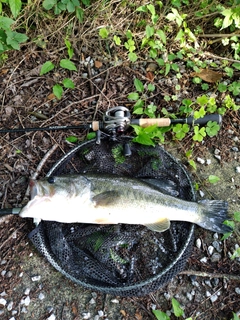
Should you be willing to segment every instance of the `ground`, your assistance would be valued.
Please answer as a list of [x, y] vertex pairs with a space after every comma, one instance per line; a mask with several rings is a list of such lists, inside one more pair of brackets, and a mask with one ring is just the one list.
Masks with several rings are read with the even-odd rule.
[[[158, 290], [144, 297], [119, 297], [88, 290], [75, 284], [56, 271], [37, 251], [28, 239], [28, 233], [35, 228], [30, 219], [24, 220], [17, 216], [10, 216], [0, 221], [0, 317], [5, 320], [12, 319], [64, 319], [107, 319], [111, 320], [126, 319], [154, 319], [152, 309], [158, 309], [168, 313], [171, 319], [175, 319], [171, 304], [171, 297], [177, 298], [184, 310], [185, 316], [200, 319], [232, 319], [233, 313], [240, 314], [240, 295], [239, 258], [232, 260], [230, 256], [238, 246], [237, 230], [229, 239], [222, 241], [221, 236], [196, 227], [193, 250], [184, 270], [166, 285]], [[132, 103], [127, 99], [127, 95], [134, 90], [133, 79], [136, 77], [145, 82], [149, 81], [149, 61], [143, 61], [135, 64], [123, 59], [114, 59], [114, 51], [110, 59], [94, 47], [94, 41], [82, 45], [76, 41], [74, 48], [76, 52], [73, 59], [77, 67], [77, 72], [58, 70], [39, 77], [39, 70], [45, 61], [50, 60], [58, 61], [57, 52], [36, 48], [35, 44], [24, 47], [18, 52], [13, 52], [0, 70], [1, 128], [38, 127], [76, 125], [88, 123], [94, 120], [102, 120], [103, 113], [110, 108], [123, 105], [132, 110]], [[2, 208], [20, 207], [30, 198], [27, 190], [29, 176], [43, 177], [60, 157], [74, 147], [73, 143], [66, 141], [69, 136], [77, 137], [79, 142], [85, 140], [88, 130], [41, 131], [22, 133], [1, 133], [0, 142], [1, 155], [0, 182], [0, 196]], [[216, 137], [204, 139], [204, 143], [196, 142], [193, 155], [197, 165], [196, 172], [187, 163], [185, 153], [192, 144], [191, 133], [182, 141], [171, 141], [171, 135], [167, 138], [166, 149], [184, 163], [206, 198], [222, 199], [228, 201], [230, 215], [240, 210], [240, 181], [239, 164], [240, 118], [238, 112], [229, 111], [223, 118], [221, 129]], [[174, 72], [166, 76], [159, 74], [152, 80], [157, 89], [147, 100], [158, 106], [159, 112], [163, 107], [173, 111], [178, 102], [166, 102], [162, 97], [172, 93], [175, 82]], [[189, 98], [193, 99], [201, 93], [198, 85], [192, 83], [190, 74], [180, 60], [179, 65], [182, 69], [184, 89], [179, 99]], [[58, 100], [52, 93], [52, 86], [67, 76], [75, 82], [74, 90], [65, 90], [62, 99]], [[215, 184], [209, 184], [208, 179], [210, 174], [218, 176], [221, 180]], [[211, 61], [220, 62], [215, 53], [210, 52]], [[237, 105], [240, 97], [235, 97]]]

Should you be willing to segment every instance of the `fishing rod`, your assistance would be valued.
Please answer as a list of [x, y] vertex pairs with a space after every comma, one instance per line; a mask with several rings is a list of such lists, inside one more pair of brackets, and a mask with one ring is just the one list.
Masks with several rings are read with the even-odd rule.
[[122, 106], [118, 106], [110, 109], [105, 113], [103, 117], [103, 121], [94, 121], [90, 123], [73, 126], [58, 126], [38, 127], [34, 127], [6, 129], [0, 129], [0, 133], [32, 132], [43, 131], [69, 130], [80, 129], [90, 129], [94, 131], [102, 130], [108, 133], [112, 133], [114, 132], [121, 133], [127, 130], [131, 124], [136, 125], [143, 127], [147, 127], [153, 125], [157, 125], [157, 127], [166, 127], [171, 125], [181, 123], [179, 124], [200, 125], [205, 125], [209, 121], [214, 121], [221, 125], [222, 117], [218, 114], [214, 114], [208, 115], [195, 120], [193, 116], [181, 119], [161, 118], [151, 118], [131, 119], [131, 115], [129, 111], [126, 107]]

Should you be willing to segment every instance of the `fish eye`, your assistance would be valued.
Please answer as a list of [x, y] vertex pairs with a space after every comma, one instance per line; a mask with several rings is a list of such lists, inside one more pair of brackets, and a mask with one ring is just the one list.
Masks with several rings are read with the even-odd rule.
[[47, 180], [49, 184], [53, 184], [55, 182], [55, 178], [52, 176], [50, 176], [50, 178], [49, 176]]

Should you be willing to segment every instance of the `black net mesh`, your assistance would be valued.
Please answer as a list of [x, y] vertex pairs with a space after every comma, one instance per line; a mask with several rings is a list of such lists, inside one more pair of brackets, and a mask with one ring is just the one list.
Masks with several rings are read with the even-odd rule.
[[[193, 237], [194, 226], [186, 222], [172, 222], [170, 229], [162, 233], [149, 231], [146, 227], [138, 225], [102, 225], [74, 223], [70, 224], [47, 221], [41, 221], [37, 228], [32, 231], [29, 236], [35, 246], [58, 271], [75, 282], [85, 287], [104, 292], [124, 296], [142, 296], [158, 289], [184, 268], [185, 263], [191, 252]], [[173, 187], [179, 198], [191, 201], [195, 201], [195, 195], [190, 178], [183, 166], [160, 146], [149, 147], [133, 143], [129, 137], [120, 137], [115, 142], [104, 136], [100, 144], [96, 144], [94, 140], [84, 142], [71, 151], [56, 163], [52, 169], [48, 172], [47, 176], [54, 175], [85, 173], [89, 172], [114, 174], [124, 176], [140, 178], [153, 178], [162, 183], [163, 191], [168, 193], [168, 187], [164, 189], [164, 185]], [[130, 146], [131, 156], [124, 156], [124, 149]], [[137, 222], [137, 212], [133, 212], [136, 216]]]

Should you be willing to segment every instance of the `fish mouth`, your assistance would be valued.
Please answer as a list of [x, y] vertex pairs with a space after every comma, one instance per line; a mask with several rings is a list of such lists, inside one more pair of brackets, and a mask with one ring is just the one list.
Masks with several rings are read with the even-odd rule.
[[38, 193], [38, 190], [37, 185], [35, 180], [31, 179], [29, 183], [30, 191], [30, 195], [32, 200]]

